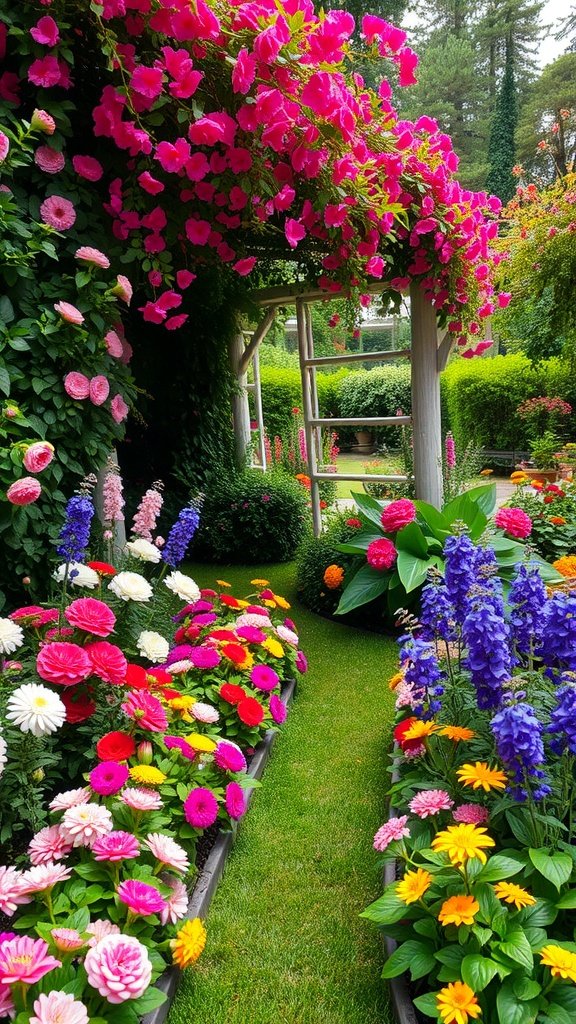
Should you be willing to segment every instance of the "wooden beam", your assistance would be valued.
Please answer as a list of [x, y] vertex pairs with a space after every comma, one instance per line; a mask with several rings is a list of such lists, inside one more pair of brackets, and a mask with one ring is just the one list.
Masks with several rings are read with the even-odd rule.
[[409, 478], [405, 475], [367, 474], [350, 474], [337, 472], [336, 474], [330, 473], [317, 473], [314, 479], [321, 480], [333, 480], [331, 481], [343, 480], [357, 482], [406, 482]]
[[410, 358], [411, 349], [406, 349], [402, 350], [394, 350], [379, 352], [366, 352], [346, 353], [342, 355], [337, 355], [325, 357], [317, 357], [306, 361], [306, 365], [320, 367], [325, 365], [367, 361], [384, 361], [402, 358]]
[[434, 308], [424, 295], [420, 286], [413, 283], [410, 290], [411, 303], [412, 353], [411, 365], [412, 371], [412, 406], [414, 473], [417, 498], [424, 500], [438, 508], [441, 506], [443, 492], [440, 389], [438, 366], [437, 320]]
[[[312, 289], [306, 284], [289, 286], [277, 286], [260, 289], [251, 293], [250, 298], [255, 304], [264, 307], [273, 305], [277, 306], [294, 305], [298, 299], [306, 303], [316, 301], [326, 301], [345, 298], [349, 297], [349, 292], [344, 289], [337, 293], [319, 289]], [[363, 287], [363, 293], [374, 295], [380, 294], [390, 287], [388, 283], [378, 282]]]
[[307, 327], [306, 302], [299, 297], [296, 302], [296, 310], [298, 333], [298, 342], [304, 414], [304, 424], [311, 481], [311, 500], [314, 536], [319, 537], [322, 531], [322, 524], [319, 500], [319, 485], [316, 477], [318, 470], [314, 445], [314, 434], [312, 423], [314, 412], [314, 404], [312, 392], [313, 384], [311, 377], [311, 371], [305, 365], [305, 360], [309, 358], [309, 339]]
[[276, 313], [276, 307], [272, 307], [266, 311], [263, 319], [254, 332], [248, 344], [244, 349], [239, 363], [238, 374], [245, 374], [255, 352], [270, 329], [275, 319]]
[[394, 416], [392, 417], [359, 417], [337, 418], [312, 418], [311, 423], [313, 427], [350, 426], [398, 426], [410, 424], [411, 420], [411, 416]]

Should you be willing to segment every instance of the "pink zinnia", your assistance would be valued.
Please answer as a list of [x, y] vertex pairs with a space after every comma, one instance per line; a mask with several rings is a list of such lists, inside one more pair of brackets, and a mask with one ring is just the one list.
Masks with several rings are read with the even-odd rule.
[[71, 877], [72, 869], [63, 865], [52, 862], [48, 862], [33, 866], [33, 867], [23, 873], [22, 880], [26, 887], [26, 891], [31, 893], [38, 892], [42, 892], [53, 888], [57, 883], [68, 880]]
[[126, 701], [121, 707], [127, 716], [135, 720], [139, 727], [154, 732], [160, 732], [166, 730], [168, 723], [166, 713], [159, 700], [146, 691], [130, 691]]
[[266, 633], [262, 630], [252, 626], [240, 626], [235, 631], [237, 636], [252, 644], [261, 644], [266, 638]]
[[26, 904], [32, 901], [28, 895], [25, 882], [23, 879], [23, 873], [11, 866], [8, 867], [0, 866], [0, 913], [10, 917], [12, 916], [19, 905]]
[[72, 848], [72, 844], [67, 841], [61, 834], [58, 825], [43, 827], [33, 838], [28, 847], [28, 855], [33, 865], [37, 865], [60, 860], [66, 857]]
[[160, 833], [149, 833], [145, 841], [144, 845], [148, 847], [155, 859], [178, 872], [184, 873], [188, 871], [190, 866], [188, 857], [185, 850], [170, 837]]
[[55, 928], [50, 932], [57, 949], [62, 952], [73, 952], [83, 947], [86, 943], [78, 931], [72, 928]]
[[32, 985], [37, 983], [50, 971], [61, 966], [61, 962], [48, 954], [48, 945], [43, 939], [33, 939], [27, 936], [20, 936], [2, 944], [0, 951], [0, 975], [3, 985], [14, 985], [21, 984]]
[[53, 990], [47, 994], [43, 993], [35, 1000], [33, 1007], [35, 1015], [30, 1018], [30, 1024], [88, 1024], [88, 1010], [82, 1001], [75, 999], [74, 995], [60, 991]]
[[126, 905], [133, 914], [144, 916], [158, 913], [165, 908], [165, 901], [157, 888], [141, 881], [133, 879], [122, 881], [117, 889], [119, 899]]
[[110, 385], [107, 378], [102, 375], [97, 375], [92, 377], [89, 384], [89, 398], [93, 405], [98, 406], [103, 405], [109, 395], [110, 389]]
[[87, 633], [105, 638], [113, 631], [116, 620], [116, 616], [106, 603], [97, 599], [88, 597], [76, 599], [65, 609], [64, 614], [70, 625]]
[[443, 810], [449, 810], [453, 805], [453, 801], [446, 791], [436, 789], [419, 792], [410, 802], [409, 807], [411, 811], [423, 819], [429, 816], [434, 815]]
[[195, 759], [196, 755], [196, 751], [188, 744], [184, 738], [170, 735], [164, 735], [164, 743], [167, 749], [177, 749], [182, 753], [184, 757], [191, 761]]
[[383, 529], [387, 532], [397, 532], [410, 523], [416, 518], [416, 508], [412, 501], [408, 499], [399, 499], [390, 503], [381, 513], [381, 522]]
[[54, 149], [50, 146], [45, 145], [38, 147], [34, 155], [34, 160], [36, 164], [43, 172], [54, 174], [58, 173], [65, 167], [65, 158], [63, 154]]
[[71, 371], [64, 377], [64, 387], [67, 394], [74, 400], [82, 400], [88, 397], [90, 388], [90, 383], [88, 378], [83, 374], [75, 371]]
[[103, 938], [87, 953], [84, 964], [87, 974], [89, 984], [103, 997], [112, 1004], [118, 1004], [131, 999], [135, 999], [142, 995], [150, 984], [152, 967], [146, 948], [133, 936], [118, 934], [109, 934]]
[[239, 747], [229, 741], [220, 741], [213, 755], [214, 762], [223, 770], [235, 773], [246, 770], [247, 763], [243, 753]]
[[67, 199], [56, 195], [53, 195], [44, 200], [40, 207], [40, 214], [43, 222], [59, 231], [63, 231], [72, 227], [76, 220], [76, 212], [73, 203]]
[[186, 886], [181, 880], [165, 874], [160, 876], [162, 882], [171, 890], [169, 895], [165, 897], [166, 905], [160, 913], [160, 918], [161, 922], [164, 926], [169, 923], [174, 924], [185, 916], [188, 909], [188, 898]]
[[128, 667], [127, 660], [119, 647], [104, 640], [95, 642], [86, 646], [85, 651], [91, 664], [91, 672], [98, 676], [103, 681], [118, 685], [125, 681]]
[[84, 316], [78, 308], [72, 304], [64, 301], [59, 302], [54, 304], [54, 308], [64, 321], [76, 325], [81, 325], [84, 321]]
[[59, 827], [63, 836], [75, 846], [91, 847], [98, 838], [112, 831], [113, 823], [110, 811], [103, 806], [93, 803], [88, 803], [72, 807], [65, 811]]
[[6, 492], [6, 498], [12, 504], [19, 506], [23, 506], [36, 502], [42, 491], [41, 483], [33, 477], [26, 476], [21, 478], [10, 485]]
[[110, 261], [106, 255], [99, 250], [90, 246], [80, 246], [75, 253], [75, 258], [79, 260], [99, 267], [103, 269], [108, 269], [110, 265]]
[[372, 541], [368, 546], [366, 555], [368, 564], [373, 568], [379, 571], [384, 571], [390, 569], [395, 562], [397, 557], [397, 552], [393, 543], [388, 538], [383, 538]]
[[259, 689], [266, 692], [273, 690], [279, 685], [280, 681], [278, 674], [273, 669], [266, 665], [255, 665], [252, 670], [250, 675], [250, 679], [254, 686]]
[[489, 818], [489, 813], [487, 809], [477, 804], [462, 804], [453, 809], [452, 814], [453, 818], [457, 823], [472, 824], [483, 824], [487, 822]]
[[287, 709], [286, 705], [277, 695], [273, 694], [270, 699], [269, 709], [273, 720], [276, 724], [281, 724], [287, 719]]
[[102, 939], [109, 935], [120, 935], [120, 928], [116, 925], [107, 920], [98, 919], [92, 922], [87, 926], [86, 931], [93, 937], [87, 941], [90, 948], [94, 948]]
[[26, 450], [23, 457], [23, 464], [28, 472], [35, 473], [40, 473], [50, 464], [54, 456], [54, 446], [48, 442], [44, 441], [39, 441], [31, 444]]
[[212, 791], [203, 787], [197, 787], [190, 792], [184, 803], [184, 812], [186, 819], [191, 826], [195, 828], [204, 829], [209, 827], [215, 822], [218, 815], [218, 803]]
[[125, 805], [138, 812], [146, 812], [159, 809], [163, 806], [163, 802], [160, 796], [152, 790], [144, 788], [133, 787], [124, 790], [120, 797], [120, 799]]
[[36, 661], [36, 671], [42, 679], [57, 685], [70, 686], [84, 681], [93, 673], [92, 664], [85, 649], [76, 644], [65, 642], [55, 642], [47, 645], [39, 651]]
[[132, 833], [118, 830], [109, 832], [107, 835], [102, 836], [95, 841], [92, 847], [92, 853], [96, 861], [117, 862], [138, 857], [140, 852], [139, 842]]
[[88, 803], [92, 797], [89, 788], [83, 787], [64, 792], [57, 795], [48, 805], [50, 810], [55, 811], [66, 810], [73, 807]]
[[517, 539], [524, 539], [529, 536], [532, 529], [532, 520], [523, 510], [513, 507], [508, 508], [499, 508], [494, 516], [495, 525]]
[[192, 650], [190, 654], [190, 660], [195, 668], [202, 670], [214, 668], [220, 664], [221, 656], [217, 650], [213, 648], [204, 647], [200, 646]]
[[242, 787], [236, 782], [231, 782], [226, 786], [225, 799], [226, 810], [231, 819], [238, 820], [246, 813], [247, 807], [246, 798]]
[[410, 831], [406, 826], [408, 815], [390, 818], [384, 825], [382, 825], [375, 835], [373, 845], [375, 850], [379, 852], [385, 851], [390, 844], [395, 841], [399, 841], [410, 835]]
[[103, 169], [101, 164], [93, 157], [89, 156], [75, 155], [72, 159], [72, 164], [75, 171], [80, 177], [93, 182], [100, 180], [103, 174]]
[[92, 788], [98, 795], [105, 796], [109, 796], [118, 793], [129, 778], [129, 772], [127, 766], [117, 762], [111, 761], [103, 761], [94, 768], [90, 774], [90, 784]]

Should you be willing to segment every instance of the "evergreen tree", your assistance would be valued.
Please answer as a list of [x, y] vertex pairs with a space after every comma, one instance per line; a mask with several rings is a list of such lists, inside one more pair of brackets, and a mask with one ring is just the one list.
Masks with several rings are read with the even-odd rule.
[[517, 157], [530, 174], [546, 181], [552, 181], [555, 176], [561, 176], [574, 169], [576, 162], [576, 61], [576, 53], [569, 51], [544, 68], [539, 78], [533, 85], [521, 115], [517, 133]]
[[483, 14], [478, 23], [475, 35], [481, 51], [487, 76], [490, 108], [494, 110], [499, 83], [506, 65], [507, 55], [511, 53], [517, 82], [527, 85], [536, 78], [538, 47], [548, 27], [541, 23], [541, 16], [545, 6], [545, 0], [485, 0]]
[[358, 29], [361, 25], [363, 14], [374, 14], [396, 25], [400, 25], [404, 16], [408, 0], [359, 0], [325, 0], [325, 3], [315, 3], [316, 10], [323, 6], [325, 10], [336, 9], [344, 9], [353, 15]]
[[490, 165], [486, 183], [487, 190], [496, 195], [506, 204], [515, 194], [515, 182], [512, 172], [515, 161], [515, 132], [518, 118], [512, 45], [510, 42], [506, 60], [505, 71], [497, 98], [495, 111], [491, 126], [488, 155]]

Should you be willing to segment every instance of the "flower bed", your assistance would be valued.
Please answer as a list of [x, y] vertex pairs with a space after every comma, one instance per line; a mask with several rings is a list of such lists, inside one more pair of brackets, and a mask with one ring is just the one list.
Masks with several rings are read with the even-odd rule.
[[[399, 944], [384, 965], [383, 978], [395, 978], [410, 972], [412, 1001], [420, 1013], [448, 1024], [465, 1024], [480, 1017], [486, 1024], [530, 1024], [535, 1021], [571, 1021], [576, 1009], [576, 949], [573, 913], [576, 903], [573, 806], [576, 688], [574, 684], [576, 600], [563, 592], [548, 596], [536, 565], [528, 561], [518, 564], [505, 604], [492, 549], [475, 546], [465, 534], [447, 542], [445, 574], [424, 586], [420, 618], [400, 640], [400, 670], [392, 680], [398, 714], [394, 735], [398, 776], [391, 786], [391, 817], [377, 832], [373, 844], [388, 865], [384, 895], [363, 913]], [[390, 874], [390, 860], [397, 864], [396, 876]]]
[[[0, 647], [3, 657], [0, 696], [3, 840], [8, 864], [0, 869], [0, 909], [12, 930], [3, 933], [0, 954], [0, 1016], [15, 1015], [18, 1022], [128, 1024], [159, 1006], [166, 998], [153, 984], [169, 962], [186, 969], [200, 956], [207, 936], [201, 918], [187, 919], [197, 843], [212, 826], [229, 829], [244, 815], [254, 779], [247, 771], [247, 761], [264, 735], [287, 717], [281, 685], [307, 666], [292, 621], [284, 617], [289, 604], [263, 580], [252, 580], [253, 592], [246, 600], [230, 595], [227, 581], [217, 581], [218, 590], [200, 590], [191, 578], [177, 568], [199, 519], [195, 508], [184, 509], [162, 548], [135, 531], [123, 566], [84, 561], [92, 510], [87, 495], [71, 499], [59, 546], [66, 560], [55, 575], [64, 582], [58, 602], [21, 607], [0, 621]], [[5, 847], [12, 826], [18, 826], [10, 850]]]

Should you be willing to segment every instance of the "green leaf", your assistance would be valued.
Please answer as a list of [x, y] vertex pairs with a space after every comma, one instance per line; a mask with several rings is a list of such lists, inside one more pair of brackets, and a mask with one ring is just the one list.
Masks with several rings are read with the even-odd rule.
[[397, 533], [396, 538], [396, 546], [399, 552], [402, 551], [408, 552], [417, 558], [427, 559], [428, 555], [428, 545], [425, 537], [421, 529], [416, 522], [411, 522]]
[[514, 993], [512, 978], [508, 978], [504, 982], [497, 995], [496, 1001], [499, 1020], [500, 1024], [531, 1024], [535, 1021], [540, 1000], [536, 999], [521, 1002]]
[[450, 967], [456, 968], [459, 972], [463, 960], [466, 955], [466, 951], [462, 947], [456, 946], [446, 946], [446, 947], [436, 952], [435, 955], [436, 960]]
[[572, 1020], [576, 1015], [576, 988], [570, 984], [554, 984], [554, 1002], [569, 1011], [572, 1015]]
[[373, 921], [376, 925], [383, 926], [394, 923], [406, 917], [407, 913], [407, 907], [396, 895], [393, 888], [386, 892], [377, 900], [366, 908], [360, 915], [363, 918]]
[[556, 907], [559, 909], [572, 909], [576, 908], [576, 890], [569, 890], [564, 893], [556, 903]]
[[418, 513], [417, 520], [421, 520], [430, 530], [437, 539], [443, 543], [450, 532], [449, 526], [443, 514], [433, 506], [423, 501], [418, 500], [414, 502]]
[[380, 572], [369, 565], [363, 565], [346, 587], [342, 595], [335, 614], [344, 614], [377, 598], [387, 590], [390, 578], [390, 573]]
[[437, 1001], [435, 993], [426, 993], [426, 994], [416, 997], [413, 1001], [417, 1009], [422, 1013], [427, 1016], [438, 1018], [438, 1012]]
[[462, 980], [476, 992], [481, 991], [485, 988], [499, 972], [499, 965], [489, 958], [481, 956], [480, 954], [471, 954], [464, 958], [461, 965], [461, 972]]
[[555, 1002], [550, 1002], [541, 1018], [542, 1022], [553, 1022], [553, 1024], [573, 1024], [574, 1019], [571, 1013], [559, 1004]]
[[15, 317], [14, 308], [8, 296], [4, 295], [0, 297], [0, 320], [6, 325], [12, 322]]
[[555, 886], [559, 892], [561, 886], [567, 882], [572, 874], [573, 864], [572, 858], [566, 853], [558, 852], [551, 854], [545, 849], [534, 849], [530, 848], [528, 852], [531, 861], [538, 872]]
[[152, 986], [146, 990], [142, 996], [132, 1001], [130, 1005], [140, 1016], [153, 1010], [162, 1005], [166, 1002], [167, 996], [156, 987]]
[[496, 506], [496, 483], [490, 483], [486, 485], [482, 484], [470, 489], [466, 493], [467, 497], [479, 507], [486, 516], [491, 516]]
[[409, 970], [413, 980], [427, 975], [434, 969], [436, 965], [431, 945], [415, 940], [409, 940], [397, 948], [386, 961], [381, 976], [386, 979], [393, 978]]
[[512, 984], [514, 995], [519, 999], [523, 1001], [535, 998], [540, 994], [541, 990], [540, 984], [534, 980], [524, 976], [512, 978]]
[[382, 533], [381, 516], [384, 507], [383, 503], [367, 494], [352, 492], [352, 496], [354, 499], [358, 508], [364, 517], [379, 528], [380, 533]]
[[397, 568], [400, 579], [407, 593], [409, 593], [425, 582], [429, 568], [437, 564], [437, 558], [425, 559], [425, 560], [414, 556], [410, 552], [398, 549]]
[[490, 858], [477, 877], [476, 881], [481, 882], [493, 882], [508, 878], [516, 874], [523, 869], [524, 865], [523, 860], [510, 856], [496, 855]]
[[505, 940], [495, 943], [493, 948], [498, 950], [514, 962], [526, 968], [531, 971], [533, 968], [533, 955], [531, 947], [527, 937], [522, 927], [515, 926], [507, 931]]
[[5, 367], [0, 367], [0, 389], [7, 398], [10, 395], [11, 381], [10, 375], [8, 371]]
[[546, 927], [554, 922], [559, 914], [554, 904], [548, 900], [539, 898], [536, 905], [524, 909], [519, 914], [517, 920], [521, 921], [524, 926], [533, 928], [538, 927]]

